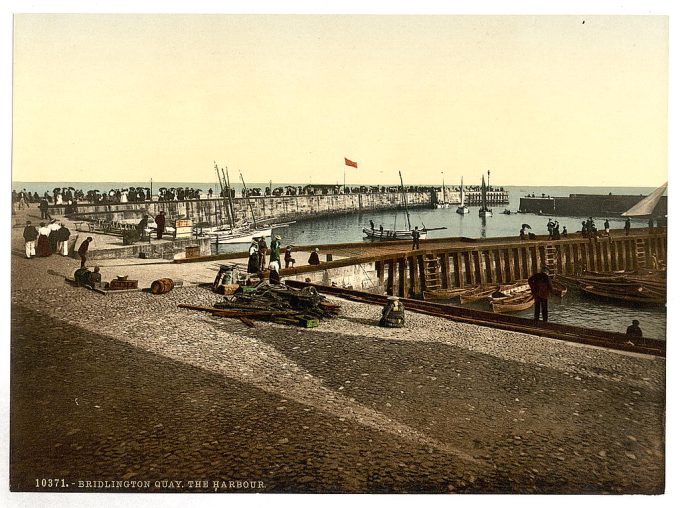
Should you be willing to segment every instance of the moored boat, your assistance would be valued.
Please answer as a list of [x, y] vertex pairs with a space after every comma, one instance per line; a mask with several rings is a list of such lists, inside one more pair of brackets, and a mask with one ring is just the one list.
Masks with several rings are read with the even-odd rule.
[[469, 289], [465, 292], [460, 294], [460, 303], [463, 304], [470, 303], [486, 299], [492, 295], [492, 294], [500, 289], [498, 285], [493, 286], [477, 286], [473, 288]]
[[490, 301], [490, 306], [493, 312], [502, 313], [516, 312], [528, 309], [534, 304], [534, 299], [532, 294], [530, 292], [516, 296], [492, 299]]
[[492, 216], [493, 212], [487, 205], [486, 193], [487, 191], [484, 176], [482, 176], [481, 197], [482, 201], [482, 205], [479, 211], [479, 216], [482, 217]]
[[465, 195], [463, 183], [463, 179], [461, 176], [460, 193], [460, 203], [456, 210], [456, 213], [463, 215], [470, 212], [467, 206], [465, 206]]
[[[411, 228], [411, 224], [407, 198], [402, 179], [401, 172], [399, 172], [401, 186], [400, 187], [402, 195], [402, 203], [404, 209], [407, 229], [375, 229], [374, 227], [368, 228], [362, 228], [364, 239], [374, 241], [384, 241], [407, 240], [413, 239], [413, 235], [416, 228]], [[424, 239], [429, 231], [446, 229], [446, 227], [428, 228], [423, 225], [423, 229], [418, 229], [419, 239]]]
[[457, 288], [455, 289], [439, 289], [429, 290], [423, 291], [422, 295], [424, 300], [428, 301], [435, 300], [452, 300], [469, 290], [465, 288]]

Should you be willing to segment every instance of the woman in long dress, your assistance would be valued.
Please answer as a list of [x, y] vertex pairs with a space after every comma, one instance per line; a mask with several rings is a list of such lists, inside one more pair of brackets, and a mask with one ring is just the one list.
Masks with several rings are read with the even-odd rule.
[[36, 256], [41, 257], [49, 257], [52, 253], [49, 240], [50, 230], [45, 224], [44, 222], [41, 222], [38, 231], [39, 235], [36, 248]]

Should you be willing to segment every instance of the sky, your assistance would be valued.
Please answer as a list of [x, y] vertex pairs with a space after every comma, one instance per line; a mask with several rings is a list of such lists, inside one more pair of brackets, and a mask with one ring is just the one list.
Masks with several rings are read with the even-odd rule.
[[[115, 14], [16, 14], [14, 18], [13, 74], [12, 177], [14, 181], [214, 181], [214, 162], [234, 173], [242, 171], [247, 181], [343, 183], [395, 183], [401, 170], [406, 184], [477, 182], [488, 169], [497, 185], [659, 186], [668, 179], [668, 18], [664, 16], [574, 16], [336, 15]], [[357, 169], [343, 165], [345, 156], [359, 164]]]

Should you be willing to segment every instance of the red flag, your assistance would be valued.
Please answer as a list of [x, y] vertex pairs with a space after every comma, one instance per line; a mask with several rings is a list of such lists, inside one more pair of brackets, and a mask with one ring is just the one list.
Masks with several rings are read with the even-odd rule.
[[357, 162], [354, 162], [346, 158], [345, 159], [345, 165], [350, 166], [356, 168], [358, 168], [358, 166]]

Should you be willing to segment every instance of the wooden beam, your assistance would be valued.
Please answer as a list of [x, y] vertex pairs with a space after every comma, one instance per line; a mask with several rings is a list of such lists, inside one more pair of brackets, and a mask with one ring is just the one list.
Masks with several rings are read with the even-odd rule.
[[459, 287], [464, 287], [466, 284], [463, 261], [462, 262], [463, 257], [461, 252], [456, 252], [456, 264], [457, 272], [459, 283]]
[[477, 284], [477, 280], [471, 251], [468, 251], [464, 257], [464, 261], [466, 265], [466, 272], [468, 273], [468, 277], [472, 286]]
[[509, 265], [510, 273], [510, 279], [513, 283], [516, 279], [517, 281], [515, 270], [515, 258], [514, 251], [512, 248], [508, 248], [510, 249], [507, 249], [507, 256]]
[[395, 263], [394, 259], [387, 262], [388, 270], [388, 277], [387, 294], [394, 296], [396, 293], [396, 280], [395, 282], [396, 276]]
[[443, 276], [443, 287], [448, 289], [453, 287], [452, 282], [451, 266], [451, 262], [449, 253], [445, 253], [441, 256], [443, 256], [443, 262], [442, 266]]
[[407, 289], [406, 266], [406, 258], [404, 257], [398, 261], [399, 277], [399, 294], [398, 296], [402, 297], [406, 297], [408, 294]]

